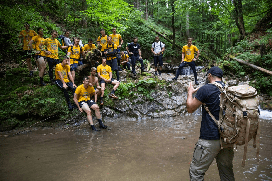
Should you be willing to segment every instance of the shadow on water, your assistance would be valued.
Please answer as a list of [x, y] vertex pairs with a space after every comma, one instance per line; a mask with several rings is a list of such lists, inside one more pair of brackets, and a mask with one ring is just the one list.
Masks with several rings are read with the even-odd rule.
[[[135, 181], [164, 181], [189, 180], [189, 176], [188, 171], [194, 149], [194, 145], [198, 139], [201, 117], [198, 113], [194, 114], [190, 114], [180, 117], [174, 117], [154, 119], [144, 118], [138, 119], [125, 117], [105, 120], [111, 129], [92, 133], [86, 121], [80, 120], [80, 124], [76, 124], [72, 127], [68, 128], [64, 127], [52, 129], [53, 128], [41, 128], [28, 133], [14, 136], [10, 136], [0, 133], [0, 180], [37, 180], [41, 181], [46, 180], [63, 180], [68, 181], [72, 180], [111, 181], [122, 181], [126, 180]], [[241, 160], [243, 153], [243, 147], [239, 147], [235, 153], [234, 166], [236, 180], [272, 180], [272, 151], [271, 136], [272, 120], [261, 120], [261, 143], [260, 162], [258, 165], [255, 159], [256, 150], [252, 148], [252, 141], [248, 149], [247, 159], [245, 168], [241, 167]], [[218, 172], [215, 161], [205, 175], [205, 180], [219, 180]]]

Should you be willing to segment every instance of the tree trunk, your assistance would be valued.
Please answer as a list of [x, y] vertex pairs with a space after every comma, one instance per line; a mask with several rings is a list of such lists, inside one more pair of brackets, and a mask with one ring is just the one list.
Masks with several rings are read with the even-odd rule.
[[246, 34], [245, 31], [243, 16], [242, 5], [242, 0], [233, 0], [234, 6], [234, 15], [236, 24], [239, 30], [240, 36], [241, 41], [243, 39], [244, 39]]
[[145, 19], [147, 20], [148, 18], [148, 0], [146, 0], [146, 5], [145, 3], [146, 7], [146, 11], [145, 9], [146, 13], [145, 12], [146, 15]]
[[187, 37], [191, 37], [190, 36], [189, 27], [190, 29], [189, 22], [189, 11], [187, 11], [186, 16], [186, 33]]
[[174, 51], [175, 47], [175, 0], [171, 0], [172, 15], [172, 23], [173, 37], [173, 41], [172, 48]]

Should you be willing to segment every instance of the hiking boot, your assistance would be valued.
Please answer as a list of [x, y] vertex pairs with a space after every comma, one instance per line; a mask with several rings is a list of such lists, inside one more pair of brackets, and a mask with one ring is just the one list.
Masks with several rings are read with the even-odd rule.
[[100, 126], [99, 127], [103, 129], [107, 129], [107, 125], [104, 125], [102, 121], [103, 120], [98, 119], [99, 124]]
[[195, 84], [198, 85], [199, 85], [199, 83], [196, 79]]
[[94, 125], [91, 125], [92, 132], [93, 131], [101, 131], [98, 129], [96, 129]]

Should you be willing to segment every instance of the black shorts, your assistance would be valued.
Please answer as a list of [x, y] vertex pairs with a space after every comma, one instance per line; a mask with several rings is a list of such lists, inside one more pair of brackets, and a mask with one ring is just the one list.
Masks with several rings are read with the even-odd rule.
[[26, 58], [31, 58], [32, 56], [32, 50], [24, 50], [23, 53], [23, 57]]
[[93, 100], [89, 100], [87, 101], [82, 101], [78, 103], [81, 109], [83, 107], [81, 106], [85, 103], [87, 103], [90, 109], [92, 105], [96, 104]]
[[[100, 84], [103, 83], [107, 83], [103, 80], [105, 79], [100, 79]], [[110, 85], [114, 80], [112, 77], [111, 80]]]

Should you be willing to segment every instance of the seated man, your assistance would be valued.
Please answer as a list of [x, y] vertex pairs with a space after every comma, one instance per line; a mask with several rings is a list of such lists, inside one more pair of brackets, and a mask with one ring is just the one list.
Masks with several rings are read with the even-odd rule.
[[[73, 110], [73, 108], [70, 101], [69, 97], [68, 90], [71, 90], [73, 94], [74, 93], [77, 86], [74, 84], [74, 80], [71, 74], [70, 69], [69, 62], [69, 58], [66, 56], [65, 56], [61, 63], [57, 64], [55, 69], [56, 85], [61, 88], [61, 89], [64, 93], [65, 98], [68, 105], [69, 112]], [[70, 81], [68, 80], [70, 79]], [[69, 76], [69, 79], [68, 78]]]
[[91, 68], [90, 76], [89, 77], [88, 75], [89, 81], [93, 86], [96, 86], [95, 91], [94, 97], [94, 101], [97, 102], [97, 95], [100, 94], [101, 94], [101, 87], [99, 85], [98, 78], [96, 76], [97, 69], [94, 67]]
[[83, 48], [84, 57], [85, 57], [84, 59], [90, 62], [87, 62], [92, 64], [90, 65], [97, 67], [99, 65], [97, 60], [96, 63], [94, 60], [90, 61], [91, 58], [93, 53], [94, 53], [94, 50], [98, 48], [94, 45], [96, 44], [93, 44], [93, 40], [92, 39], [88, 39], [88, 44], [85, 44]]
[[118, 97], [114, 94], [120, 83], [119, 81], [112, 79], [112, 74], [111, 67], [106, 64], [106, 59], [104, 56], [102, 59], [102, 64], [97, 67], [98, 77], [100, 78], [101, 90], [101, 101], [100, 105], [103, 105], [103, 99], [105, 87], [105, 83], [109, 83], [114, 85], [113, 89], [109, 95], [111, 98], [118, 99]]
[[130, 70], [130, 68], [129, 55], [124, 53], [124, 51], [121, 51], [121, 65], [122, 65], [124, 69]]
[[101, 116], [99, 108], [99, 106], [92, 100], [90, 98], [95, 92], [93, 85], [90, 83], [88, 77], [84, 77], [83, 80], [83, 84], [77, 87], [77, 88], [74, 94], [74, 99], [73, 99], [79, 110], [81, 112], [85, 111], [87, 115], [87, 119], [91, 126], [92, 130], [97, 131], [97, 130], [94, 126], [92, 119], [91, 113], [91, 109], [95, 110], [95, 114], [100, 126], [100, 128], [106, 129], [108, 127], [102, 123]]

